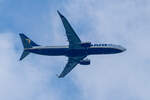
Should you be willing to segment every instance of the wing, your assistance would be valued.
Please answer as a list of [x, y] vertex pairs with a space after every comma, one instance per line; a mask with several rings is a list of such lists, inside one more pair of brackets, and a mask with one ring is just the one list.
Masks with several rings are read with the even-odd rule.
[[79, 38], [71, 26], [66, 18], [58, 11], [57, 11], [61, 19], [65, 29], [67, 37], [69, 42], [69, 46], [72, 47], [77, 45], [75, 44], [80, 44], [81, 42], [80, 38]]
[[80, 60], [84, 59], [86, 56], [81, 56], [83, 57], [73, 57], [69, 58], [68, 62], [65, 67], [63, 71], [62, 72], [58, 77], [61, 78], [65, 77], [74, 67], [78, 64]]

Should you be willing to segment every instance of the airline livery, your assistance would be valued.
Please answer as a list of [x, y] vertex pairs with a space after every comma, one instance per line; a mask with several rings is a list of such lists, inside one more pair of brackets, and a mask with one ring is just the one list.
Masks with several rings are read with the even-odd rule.
[[20, 33], [20, 35], [24, 48], [24, 50], [20, 59], [21, 60], [25, 58], [29, 53], [33, 53], [42, 55], [51, 56], [64, 56], [68, 57], [68, 61], [64, 69], [60, 75], [58, 75], [59, 78], [63, 78], [64, 77], [78, 64], [84, 65], [88, 65], [90, 64], [90, 60], [88, 59], [84, 59], [89, 55], [107, 54], [114, 54], [124, 52], [126, 49], [123, 47], [119, 45], [111, 44], [91, 44], [91, 42], [81, 42], [80, 38], [77, 35], [71, 26], [66, 18], [58, 11], [58, 13], [61, 19], [65, 29], [67, 38], [69, 43], [69, 45], [63, 46], [41, 46], [37, 44], [30, 39], [22, 33]]

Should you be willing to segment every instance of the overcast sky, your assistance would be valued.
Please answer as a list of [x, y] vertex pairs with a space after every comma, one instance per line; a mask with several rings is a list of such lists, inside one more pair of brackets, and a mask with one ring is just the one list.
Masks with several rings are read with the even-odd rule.
[[[0, 100], [150, 100], [150, 52], [149, 54], [150, 48], [149, 44], [150, 42], [150, 0], [60, 0], [0, 0], [0, 72]], [[79, 65], [63, 79], [58, 79], [55, 75], [61, 73], [67, 61], [67, 57], [51, 57], [32, 54], [26, 57], [23, 61], [19, 61], [23, 48], [20, 38], [18, 34], [22, 32], [25, 34], [38, 44], [43, 45], [64, 45], [68, 44], [65, 35], [65, 31], [57, 12], [58, 9], [67, 18], [82, 41], [90, 41], [93, 43], [108, 43], [119, 44], [125, 47], [127, 51], [123, 53], [112, 55], [89, 56], [88, 58], [91, 59], [91, 65], [87, 66], [83, 66]]]

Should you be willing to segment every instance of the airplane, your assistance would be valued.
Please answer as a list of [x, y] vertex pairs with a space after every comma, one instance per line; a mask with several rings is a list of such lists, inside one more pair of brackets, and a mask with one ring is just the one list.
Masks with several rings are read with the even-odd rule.
[[65, 29], [66, 34], [69, 44], [70, 45], [60, 46], [42, 46], [37, 44], [30, 39], [22, 33], [19, 34], [24, 48], [24, 50], [21, 56], [20, 61], [25, 58], [25, 57], [31, 53], [32, 53], [49, 56], [64, 56], [68, 57], [68, 61], [66, 65], [60, 75], [58, 75], [58, 78], [62, 78], [66, 76], [69, 72], [73, 70], [77, 64], [84, 65], [90, 65], [90, 60], [86, 58], [89, 55], [94, 55], [109, 54], [113, 54], [120, 53], [126, 51], [126, 49], [122, 46], [114, 44], [93, 44], [90, 42], [82, 42], [75, 32], [73, 28], [71, 26], [67, 19], [58, 11], [57, 12], [60, 17], [62, 22]]

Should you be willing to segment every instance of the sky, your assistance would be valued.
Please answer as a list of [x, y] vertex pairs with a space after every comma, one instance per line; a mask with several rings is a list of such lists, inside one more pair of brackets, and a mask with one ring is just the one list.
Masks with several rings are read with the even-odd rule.
[[[150, 41], [149, 37], [150, 37], [150, 0], [60, 0], [0, 0], [0, 76], [0, 99], [3, 100], [111, 100], [150, 100], [150, 61], [149, 63], [150, 55], [150, 47], [149, 45]], [[22, 61], [19, 61], [23, 48], [19, 35], [22, 32], [32, 39], [35, 43], [42, 45], [64, 45], [68, 44], [63, 25], [57, 13], [57, 9], [67, 18], [82, 41], [90, 41], [93, 43], [110, 43], [122, 45], [128, 50], [123, 53], [113, 55], [109, 55], [87, 56], [91, 61], [91, 65], [85, 66], [79, 65], [63, 79], [58, 79], [55, 74], [60, 74], [67, 62], [67, 57], [54, 57], [31, 54]]]

